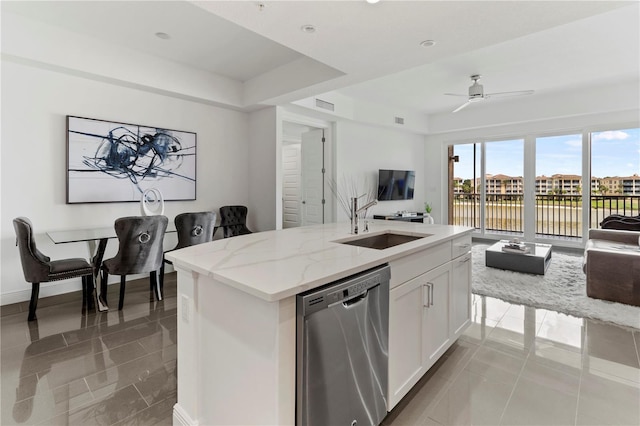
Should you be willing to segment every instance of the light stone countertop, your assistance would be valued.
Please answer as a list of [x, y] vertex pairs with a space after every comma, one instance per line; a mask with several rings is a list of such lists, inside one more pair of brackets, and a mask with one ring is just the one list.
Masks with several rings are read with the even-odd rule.
[[[461, 226], [433, 225], [410, 222], [382, 220], [369, 220], [369, 232], [362, 232], [358, 235], [351, 235], [349, 222], [334, 223], [262, 232], [218, 240], [170, 252], [165, 255], [177, 268], [198, 273], [270, 302], [286, 298], [399, 258], [471, 232], [472, 228]], [[434, 234], [428, 237], [380, 250], [338, 243], [334, 240], [368, 237], [386, 231], [397, 231], [404, 234]]]

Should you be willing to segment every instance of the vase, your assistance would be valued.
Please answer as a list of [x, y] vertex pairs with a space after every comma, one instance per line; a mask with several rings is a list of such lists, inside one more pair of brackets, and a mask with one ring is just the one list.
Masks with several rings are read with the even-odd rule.
[[423, 222], [429, 224], [434, 224], [434, 220], [432, 216], [428, 213], [425, 213], [424, 215]]
[[162, 215], [164, 214], [164, 201], [163, 196], [160, 190], [156, 188], [149, 188], [142, 193], [141, 200], [141, 213], [143, 216]]

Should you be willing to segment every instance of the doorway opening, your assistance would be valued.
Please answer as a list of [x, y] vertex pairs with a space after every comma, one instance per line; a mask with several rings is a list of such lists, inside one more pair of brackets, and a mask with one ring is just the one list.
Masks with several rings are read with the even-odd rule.
[[333, 218], [330, 193], [328, 191], [328, 182], [330, 178], [331, 164], [331, 134], [330, 127], [317, 127], [313, 125], [291, 121], [283, 121], [282, 156], [282, 229], [331, 222]]

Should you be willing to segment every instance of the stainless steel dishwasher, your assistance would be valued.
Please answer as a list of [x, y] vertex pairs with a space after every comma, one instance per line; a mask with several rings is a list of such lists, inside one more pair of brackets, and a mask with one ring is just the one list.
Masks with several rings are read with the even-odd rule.
[[387, 413], [386, 397], [388, 378], [388, 331], [390, 267], [383, 265], [297, 296], [297, 330], [296, 425], [351, 426], [379, 425]]

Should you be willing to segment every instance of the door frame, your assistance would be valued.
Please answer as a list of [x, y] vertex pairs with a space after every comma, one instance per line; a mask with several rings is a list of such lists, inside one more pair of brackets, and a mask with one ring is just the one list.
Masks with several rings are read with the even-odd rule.
[[[280, 120], [278, 140], [278, 155], [282, 156], [282, 147], [284, 139], [283, 128], [283, 123], [288, 122], [324, 130], [326, 138], [328, 136], [329, 143], [325, 144], [325, 151], [324, 155], [325, 161], [325, 186], [330, 179], [335, 180], [335, 149], [336, 141], [335, 122], [316, 118], [291, 112], [283, 108], [280, 116]], [[329, 223], [335, 221], [336, 215], [336, 208], [335, 203], [331, 202], [330, 192], [325, 191], [327, 201], [324, 208], [325, 223]], [[282, 164], [276, 172], [276, 185], [282, 187], [283, 175]], [[280, 210], [276, 218], [277, 229], [282, 229], [283, 219], [283, 212]], [[282, 203], [282, 200], [277, 200], [278, 203]]]

